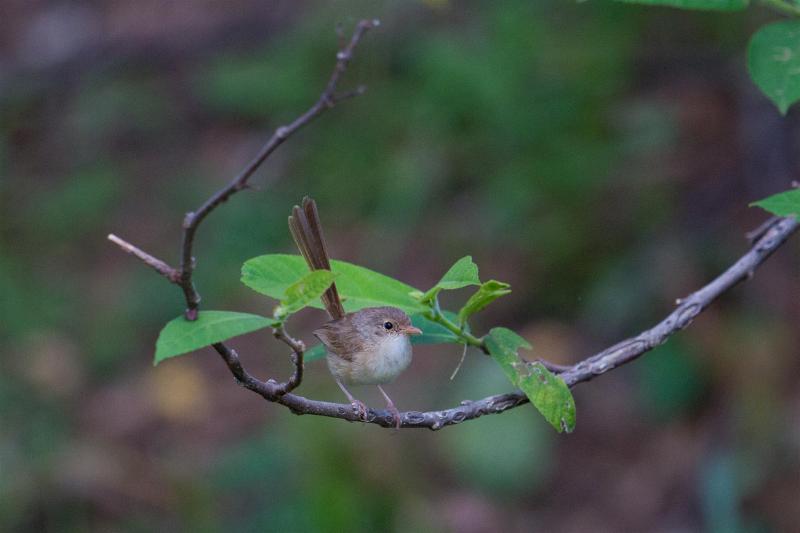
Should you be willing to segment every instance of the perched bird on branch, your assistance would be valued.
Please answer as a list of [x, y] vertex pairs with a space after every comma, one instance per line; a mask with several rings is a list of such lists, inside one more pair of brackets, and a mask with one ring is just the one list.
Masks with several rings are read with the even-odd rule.
[[[366, 420], [368, 411], [364, 403], [356, 399], [345, 385], [376, 385], [386, 400], [388, 409], [394, 416], [397, 428], [401, 423], [399, 412], [381, 385], [391, 382], [410, 365], [412, 357], [412, 349], [409, 336], [423, 333], [418, 328], [414, 327], [406, 313], [400, 309], [387, 306], [366, 308], [350, 313], [345, 312], [334, 282], [320, 298], [332, 320], [313, 332], [326, 348], [328, 366], [337, 383], [352, 404], [355, 412], [362, 420]], [[301, 206], [295, 206], [289, 219], [289, 227], [296, 244], [311, 270], [331, 270], [329, 258], [322, 231], [316, 204], [311, 198], [305, 197]]]

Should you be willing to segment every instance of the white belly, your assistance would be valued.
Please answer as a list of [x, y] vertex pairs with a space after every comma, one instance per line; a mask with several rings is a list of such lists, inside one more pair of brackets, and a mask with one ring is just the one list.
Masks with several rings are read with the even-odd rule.
[[379, 347], [377, 357], [371, 358], [371, 364], [375, 377], [375, 383], [387, 383], [393, 380], [410, 365], [412, 357], [412, 349], [408, 337], [404, 335], [388, 337]]
[[333, 354], [328, 354], [328, 364], [331, 371], [337, 378], [347, 384], [363, 385], [372, 384], [384, 384], [392, 381], [409, 366], [412, 358], [412, 349], [408, 337], [404, 335], [387, 336], [374, 353], [363, 352], [354, 354], [353, 361], [345, 361]]

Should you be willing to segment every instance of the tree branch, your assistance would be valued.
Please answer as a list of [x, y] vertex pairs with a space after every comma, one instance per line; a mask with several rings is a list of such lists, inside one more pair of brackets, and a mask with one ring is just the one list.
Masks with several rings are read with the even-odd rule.
[[363, 93], [365, 89], [362, 85], [353, 91], [337, 97], [336, 91], [339, 82], [353, 56], [353, 52], [367, 31], [379, 25], [379, 20], [362, 20], [357, 25], [349, 42], [336, 55], [336, 64], [325, 88], [317, 101], [305, 112], [289, 124], [278, 127], [258, 153], [242, 171], [227, 185], [215, 193], [195, 211], [187, 213], [183, 222], [182, 249], [178, 284], [183, 290], [187, 305], [186, 318], [193, 321], [196, 317], [199, 304], [201, 298], [194, 285], [192, 278], [195, 265], [193, 254], [194, 237], [200, 224], [213, 210], [226, 201], [235, 193], [245, 188], [251, 176], [272, 153], [291, 136], [314, 119], [343, 100]]
[[158, 259], [137, 247], [113, 234], [108, 234], [107, 239], [119, 246], [122, 250], [136, 257], [172, 282], [177, 284], [179, 281], [180, 273], [175, 269], [162, 260]]
[[[360, 20], [356, 26], [350, 40], [337, 51], [335, 66], [323, 91], [316, 102], [304, 113], [287, 125], [278, 127], [258, 153], [243, 170], [224, 187], [215, 193], [194, 212], [187, 213], [183, 221], [183, 231], [180, 268], [175, 268], [111, 233], [108, 238], [126, 252], [135, 256], [182, 289], [187, 306], [185, 315], [188, 320], [196, 320], [201, 298], [192, 280], [195, 263], [193, 252], [194, 237], [200, 224], [211, 212], [237, 192], [246, 188], [250, 178], [265, 160], [286, 140], [325, 111], [343, 101], [363, 94], [367, 90], [363, 84], [352, 90], [337, 94], [339, 81], [353, 57], [353, 53], [367, 31], [379, 25], [379, 20]], [[241, 364], [237, 353], [220, 342], [213, 345], [239, 383], [270, 401], [274, 401], [298, 387], [303, 379], [305, 346], [302, 342], [291, 337], [283, 326], [274, 330], [274, 336], [292, 348], [291, 359], [295, 369], [287, 382], [279, 383], [271, 379], [263, 383], [248, 373]]]
[[[779, 219], [745, 254], [723, 273], [705, 286], [678, 302], [676, 309], [654, 327], [610, 347], [569, 367], [558, 375], [571, 387], [589, 380], [635, 359], [663, 343], [672, 335], [688, 326], [696, 316], [722, 294], [744, 280], [751, 278], [755, 270], [800, 227], [800, 223], [793, 217]], [[476, 401], [463, 401], [460, 406], [439, 411], [419, 412], [412, 411], [401, 413], [401, 427], [439, 429], [488, 414], [500, 413], [529, 402], [523, 391], [490, 396]], [[310, 414], [359, 421], [350, 405], [316, 401], [288, 393], [277, 401], [297, 414]], [[387, 428], [395, 427], [394, 417], [389, 411], [369, 409], [367, 421]]]

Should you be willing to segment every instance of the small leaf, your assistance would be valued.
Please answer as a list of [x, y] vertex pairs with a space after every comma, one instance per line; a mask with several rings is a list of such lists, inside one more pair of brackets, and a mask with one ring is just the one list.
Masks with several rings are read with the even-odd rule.
[[[336, 285], [346, 311], [351, 312], [362, 308], [387, 305], [397, 307], [410, 314], [422, 312], [427, 308], [409, 294], [417, 289], [402, 282], [360, 266], [341, 261], [331, 260], [332, 271], [336, 274]], [[242, 282], [255, 291], [276, 299], [282, 299], [289, 286], [308, 273], [308, 268], [303, 258], [299, 255], [269, 254], [247, 260], [242, 267]], [[309, 303], [313, 307], [322, 308], [321, 302], [317, 300]]]
[[465, 256], [457, 261], [445, 274], [437, 285], [444, 289], [456, 289], [471, 285], [476, 285], [480, 284], [477, 265], [473, 262], [471, 256]]
[[514, 332], [505, 328], [495, 328], [490, 331], [485, 340], [486, 345], [493, 358], [497, 361], [512, 384], [522, 390], [547, 421], [559, 432], [572, 432], [575, 426], [576, 413], [574, 400], [569, 389], [564, 381], [550, 372], [539, 362], [529, 363], [521, 359], [517, 353], [520, 348], [530, 349], [530, 344]]
[[763, 26], [753, 35], [748, 46], [748, 68], [751, 77], [761, 90], [778, 108], [781, 113], [785, 115], [789, 107], [800, 98], [800, 20], [787, 20]]
[[156, 345], [154, 365], [168, 358], [183, 354], [237, 336], [278, 324], [272, 319], [252, 314], [224, 311], [199, 311], [196, 321], [189, 321], [182, 316], [168, 322], [159, 335]]
[[469, 299], [461, 309], [458, 314], [458, 322], [463, 325], [470, 316], [480, 311], [498, 298], [511, 292], [509, 284], [495, 280], [491, 280], [483, 283], [480, 287]]
[[779, 193], [750, 204], [750, 206], [756, 206], [766, 210], [778, 216], [784, 217], [793, 215], [796, 216], [800, 215], [800, 189], [794, 189]]
[[735, 11], [744, 9], [748, 6], [749, 0], [616, 0], [625, 3], [649, 5], [656, 5], [683, 9], [702, 10], [731, 11]]
[[441, 290], [452, 290], [461, 288], [472, 285], [480, 285], [480, 280], [478, 274], [478, 267], [472, 260], [472, 256], [465, 256], [457, 261], [445, 274], [438, 283], [424, 294], [420, 299], [425, 302], [432, 301]]
[[279, 307], [276, 311], [276, 316], [283, 317], [296, 312], [316, 301], [331, 285], [337, 275], [327, 270], [317, 270], [308, 273], [285, 290], [284, 296]]

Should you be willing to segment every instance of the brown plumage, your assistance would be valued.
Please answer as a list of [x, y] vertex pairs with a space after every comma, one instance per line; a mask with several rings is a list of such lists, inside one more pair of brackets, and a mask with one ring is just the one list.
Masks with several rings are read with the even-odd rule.
[[[349, 314], [345, 312], [335, 284], [332, 284], [320, 298], [332, 319], [314, 332], [326, 348], [328, 366], [337, 383], [351, 402], [359, 417], [365, 418], [368, 412], [365, 405], [350, 394], [344, 384], [375, 384], [386, 399], [388, 408], [395, 416], [399, 428], [400, 422], [399, 413], [381, 385], [390, 382], [411, 363], [411, 347], [408, 336], [422, 332], [414, 327], [406, 313], [400, 309], [388, 306], [367, 308]], [[301, 207], [295, 206], [289, 219], [289, 227], [296, 244], [311, 270], [331, 269], [327, 251], [315, 202], [306, 196]]]

